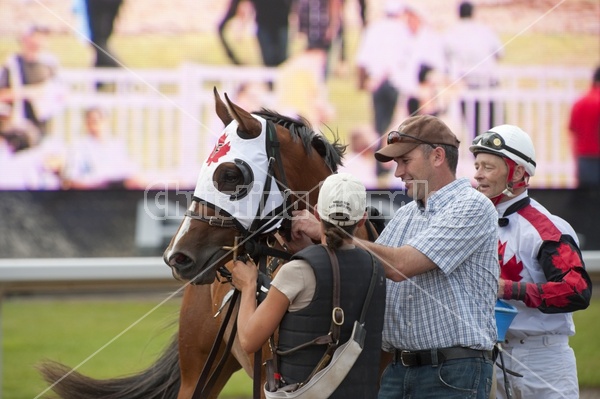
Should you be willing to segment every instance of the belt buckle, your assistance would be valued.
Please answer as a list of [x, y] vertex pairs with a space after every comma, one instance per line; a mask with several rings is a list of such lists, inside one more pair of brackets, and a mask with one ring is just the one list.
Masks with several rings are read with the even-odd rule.
[[411, 355], [411, 353], [410, 351], [402, 350], [400, 353], [400, 357], [401, 363], [403, 366], [408, 367], [412, 366], [412, 364], [405, 363], [405, 354], [408, 362], [409, 357], [407, 356]]

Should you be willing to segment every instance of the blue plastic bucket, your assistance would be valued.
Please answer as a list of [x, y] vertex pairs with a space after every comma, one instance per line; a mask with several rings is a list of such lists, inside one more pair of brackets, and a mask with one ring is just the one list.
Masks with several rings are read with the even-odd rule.
[[515, 307], [502, 300], [498, 299], [496, 303], [495, 310], [495, 315], [497, 328], [498, 338], [498, 342], [501, 342], [505, 340], [505, 335], [508, 329], [516, 315], [517, 315], [518, 311]]

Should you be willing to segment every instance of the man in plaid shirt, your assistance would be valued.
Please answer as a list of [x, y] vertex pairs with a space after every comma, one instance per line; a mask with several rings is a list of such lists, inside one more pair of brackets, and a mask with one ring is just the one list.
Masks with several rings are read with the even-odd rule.
[[[392, 360], [385, 370], [380, 385], [379, 398], [391, 399], [408, 397], [427, 398], [488, 398], [493, 380], [492, 350], [497, 338], [494, 310], [498, 288], [499, 267], [497, 257], [497, 213], [489, 200], [471, 186], [469, 179], [456, 179], [459, 140], [440, 119], [428, 114], [408, 118], [394, 131], [388, 133], [387, 144], [374, 155], [379, 162], [397, 162], [395, 176], [403, 180], [407, 195], [415, 200], [399, 209], [375, 243], [360, 240], [358, 244], [373, 252], [383, 262], [388, 280], [383, 340], [383, 348]], [[295, 220], [293, 227], [295, 238], [305, 234], [312, 238], [315, 226], [306, 216]]]

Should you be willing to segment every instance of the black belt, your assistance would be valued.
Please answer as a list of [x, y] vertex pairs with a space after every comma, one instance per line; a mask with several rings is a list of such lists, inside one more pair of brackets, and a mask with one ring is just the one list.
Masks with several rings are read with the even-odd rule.
[[447, 360], [470, 358], [482, 358], [492, 360], [492, 353], [493, 352], [462, 347], [453, 347], [449, 348], [445, 348], [416, 351], [410, 351], [398, 349], [394, 349], [393, 354], [393, 363], [400, 363], [404, 366], [409, 367], [413, 366], [438, 365]]

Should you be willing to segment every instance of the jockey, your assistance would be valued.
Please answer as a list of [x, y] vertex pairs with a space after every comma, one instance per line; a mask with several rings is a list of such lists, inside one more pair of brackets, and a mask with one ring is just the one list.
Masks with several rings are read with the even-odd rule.
[[504, 364], [506, 368], [520, 374], [522, 378], [512, 378], [509, 387], [502, 373], [498, 373], [497, 398], [579, 398], [575, 353], [569, 345], [569, 337], [575, 334], [572, 312], [587, 308], [591, 297], [591, 282], [583, 261], [577, 235], [571, 225], [561, 218], [552, 214], [538, 202], [529, 197], [527, 189], [529, 178], [535, 174], [536, 165], [534, 145], [529, 135], [517, 126], [503, 125], [493, 128], [475, 138], [469, 150], [475, 154], [475, 178], [478, 184], [477, 189], [493, 202], [498, 213], [498, 257], [500, 268], [500, 277], [497, 297], [506, 301], [517, 309], [518, 313], [506, 333], [506, 340], [502, 343], [504, 355], [509, 357]]

